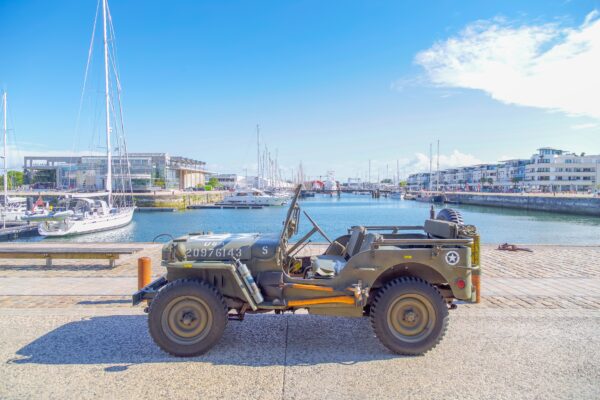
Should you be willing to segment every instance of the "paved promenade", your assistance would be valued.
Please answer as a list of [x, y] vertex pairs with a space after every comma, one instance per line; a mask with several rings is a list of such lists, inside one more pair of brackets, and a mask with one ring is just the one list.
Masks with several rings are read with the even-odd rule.
[[141, 253], [124, 259], [112, 270], [103, 261], [88, 263], [59, 259], [48, 269], [42, 261], [0, 261], [0, 398], [128, 398], [137, 397], [248, 399], [355, 399], [407, 398], [484, 399], [508, 398], [531, 399], [600, 399], [600, 247], [548, 246], [529, 246], [534, 252], [505, 252], [483, 245], [483, 302], [478, 305], [462, 305], [451, 313], [449, 329], [441, 345], [423, 357], [399, 357], [390, 353], [376, 340], [367, 319], [327, 318], [300, 313], [278, 316], [273, 314], [251, 315], [242, 323], [231, 321], [220, 344], [203, 357], [183, 360], [166, 356], [150, 340], [142, 307], [130, 307], [130, 296], [136, 285], [136, 257], [149, 254], [154, 260], [155, 276], [163, 272], [158, 265], [160, 245], [145, 245]]

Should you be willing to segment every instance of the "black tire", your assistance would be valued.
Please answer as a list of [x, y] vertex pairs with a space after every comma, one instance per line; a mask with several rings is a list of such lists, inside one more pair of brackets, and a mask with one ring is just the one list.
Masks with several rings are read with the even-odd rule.
[[228, 309], [222, 297], [215, 288], [202, 281], [193, 279], [180, 279], [169, 283], [157, 294], [151, 303], [149, 311], [148, 324], [150, 334], [157, 345], [166, 352], [177, 357], [189, 357], [203, 354], [215, 345], [222, 336], [228, 320]]
[[395, 353], [407, 355], [418, 355], [423, 354], [432, 349], [440, 342], [446, 331], [448, 323], [448, 308], [438, 289], [418, 278], [404, 277], [393, 280], [378, 291], [371, 307], [371, 323], [378, 338], [385, 346]]
[[464, 221], [462, 216], [460, 212], [451, 208], [444, 208], [439, 211], [436, 218], [438, 220], [442, 220], [450, 222], [453, 222], [460, 225], [464, 225]]

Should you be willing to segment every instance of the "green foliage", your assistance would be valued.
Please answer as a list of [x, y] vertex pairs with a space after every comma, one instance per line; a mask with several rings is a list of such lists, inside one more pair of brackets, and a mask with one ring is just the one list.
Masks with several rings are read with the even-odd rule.
[[493, 184], [493, 179], [491, 178], [487, 178], [487, 183], [491, 185]]
[[391, 184], [393, 183], [391, 179], [387, 178], [380, 181], [382, 182], [379, 183], [387, 184]]
[[212, 187], [211, 189], [212, 191], [212, 188], [217, 188], [222, 186], [219, 181], [218, 181], [216, 177], [211, 177], [208, 182], [207, 185], [211, 186]]
[[211, 191], [213, 190], [213, 186], [209, 185], [205, 185], [204, 187], [205, 191]]
[[400, 181], [399, 184], [400, 187], [406, 187], [407, 185], [407, 181]]
[[[24, 181], [24, 173], [21, 171], [8, 171], [7, 181], [8, 189], [10, 190], [15, 189], [23, 185]], [[0, 175], [0, 186], [3, 185], [4, 177], [4, 175]]]
[[154, 181], [153, 185], [159, 187], [163, 189], [165, 189], [166, 185], [166, 183], [164, 179], [160, 178], [156, 179], [154, 179]]

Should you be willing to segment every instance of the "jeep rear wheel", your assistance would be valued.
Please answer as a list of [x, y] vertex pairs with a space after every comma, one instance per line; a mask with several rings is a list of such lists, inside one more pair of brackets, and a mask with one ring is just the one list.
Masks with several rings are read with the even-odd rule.
[[217, 343], [221, 338], [227, 322], [227, 308], [222, 297], [213, 287], [202, 281], [189, 279], [180, 279], [167, 284], [156, 296], [151, 303], [148, 320], [150, 334], [157, 345], [162, 349], [170, 354], [180, 357], [187, 357], [203, 354]]
[[409, 277], [392, 280], [378, 292], [371, 308], [371, 323], [377, 336], [383, 344], [391, 350], [399, 354], [416, 355], [422, 354], [434, 348], [440, 341], [445, 333], [448, 322], [448, 309], [443, 298], [437, 289], [421, 279]]

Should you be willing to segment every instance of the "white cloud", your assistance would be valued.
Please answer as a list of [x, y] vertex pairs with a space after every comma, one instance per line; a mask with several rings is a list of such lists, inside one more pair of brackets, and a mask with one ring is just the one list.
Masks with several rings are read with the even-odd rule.
[[600, 124], [596, 123], [581, 123], [583, 124], [578, 124], [571, 126], [571, 129], [576, 130], [588, 129], [595, 128], [600, 126]]
[[513, 26], [499, 18], [489, 21], [478, 21], [469, 25], [456, 36], [434, 44], [431, 48], [418, 53], [414, 61], [424, 68], [429, 79], [434, 85], [482, 90], [495, 99], [504, 103], [535, 107], [569, 114], [600, 118], [600, 20], [598, 11], [590, 12], [581, 25], [574, 28], [568, 28], [555, 24]]

